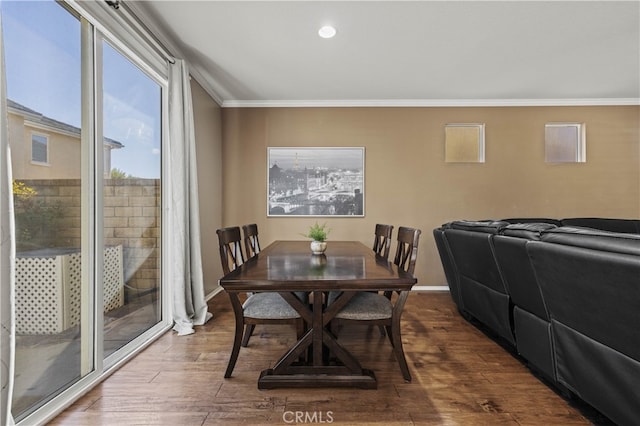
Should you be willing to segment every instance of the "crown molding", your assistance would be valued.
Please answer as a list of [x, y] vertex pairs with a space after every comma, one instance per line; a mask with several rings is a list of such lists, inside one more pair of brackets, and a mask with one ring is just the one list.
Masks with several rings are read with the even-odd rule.
[[584, 99], [430, 99], [350, 100], [226, 100], [221, 103], [222, 108], [278, 108], [331, 107], [520, 107], [543, 106], [635, 106], [640, 105], [640, 98], [586, 98]]
[[205, 91], [219, 106], [223, 105], [224, 101], [220, 95], [212, 88], [212, 86], [205, 77], [205, 73], [203, 73], [200, 67], [189, 63], [189, 69], [192, 76], [200, 85]]

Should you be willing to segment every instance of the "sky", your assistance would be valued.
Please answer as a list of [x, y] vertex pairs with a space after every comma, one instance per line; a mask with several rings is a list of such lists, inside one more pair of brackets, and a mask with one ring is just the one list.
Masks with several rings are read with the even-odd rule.
[[[1, 0], [0, 5], [2, 20], [8, 98], [53, 119], [78, 127], [81, 122], [80, 21], [52, 0], [40, 1], [11, 1]], [[112, 151], [112, 168], [117, 168], [132, 176], [157, 179], [160, 175], [161, 90], [159, 85], [108, 44], [104, 42], [104, 85], [103, 89], [104, 135], [123, 144], [124, 148]]]

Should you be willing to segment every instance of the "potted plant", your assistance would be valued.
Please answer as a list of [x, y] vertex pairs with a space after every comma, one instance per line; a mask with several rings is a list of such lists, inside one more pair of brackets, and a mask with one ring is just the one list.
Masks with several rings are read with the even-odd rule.
[[304, 236], [312, 239], [311, 244], [311, 250], [313, 254], [323, 254], [326, 249], [327, 243], [326, 244], [327, 235], [331, 230], [327, 228], [327, 224], [320, 225], [316, 222], [315, 224], [309, 227], [307, 234], [301, 234]]

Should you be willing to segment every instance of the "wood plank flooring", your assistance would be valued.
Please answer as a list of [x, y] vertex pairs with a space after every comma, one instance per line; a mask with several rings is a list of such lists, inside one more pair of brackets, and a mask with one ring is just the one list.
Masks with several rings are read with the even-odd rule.
[[260, 371], [270, 366], [294, 341], [295, 331], [287, 326], [258, 326], [247, 348], [242, 348], [232, 379], [223, 378], [233, 338], [234, 320], [227, 296], [223, 292], [208, 302], [214, 318], [190, 336], [179, 337], [170, 331], [52, 421], [51, 425], [155, 425], [281, 424], [310, 423], [408, 425], [606, 425], [609, 421], [579, 401], [566, 400], [532, 373], [521, 361], [460, 316], [447, 292], [424, 292], [410, 294], [403, 317], [403, 342], [413, 381], [405, 384], [387, 338], [380, 337], [377, 327], [344, 326], [338, 339], [355, 354], [365, 368], [373, 369], [378, 379], [378, 390], [341, 389], [337, 388], [257, 390], [257, 381]]

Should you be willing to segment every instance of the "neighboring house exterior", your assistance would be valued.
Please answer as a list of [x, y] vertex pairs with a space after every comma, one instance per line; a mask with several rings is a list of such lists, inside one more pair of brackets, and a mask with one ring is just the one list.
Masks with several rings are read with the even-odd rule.
[[[79, 179], [81, 168], [81, 137], [80, 129], [71, 125], [52, 119], [11, 100], [7, 99], [8, 111], [8, 130], [12, 153], [13, 179]], [[108, 138], [104, 138], [104, 173], [106, 178], [110, 175], [111, 167], [111, 150], [125, 147], [121, 143]]]

